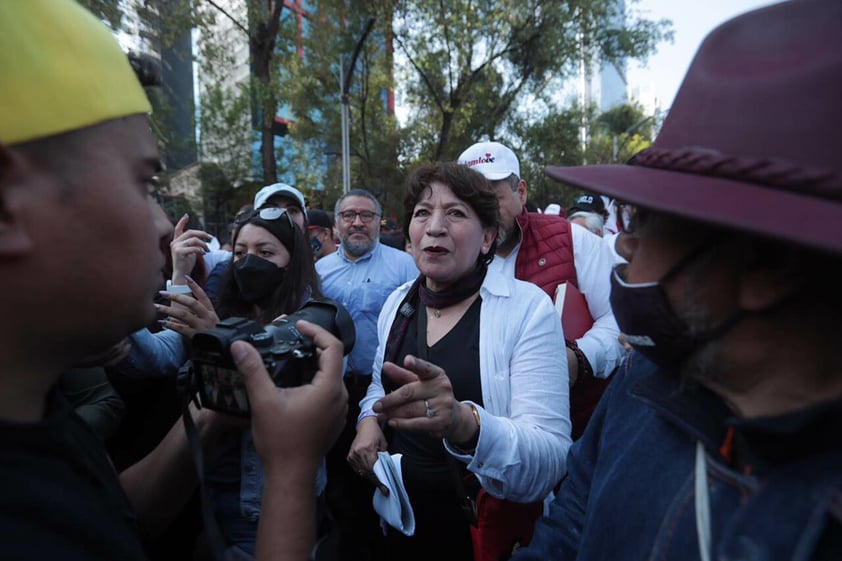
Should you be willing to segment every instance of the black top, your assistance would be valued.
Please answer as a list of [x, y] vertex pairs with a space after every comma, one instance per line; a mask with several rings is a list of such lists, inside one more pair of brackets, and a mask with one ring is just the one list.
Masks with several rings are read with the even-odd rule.
[[[428, 350], [428, 360], [444, 369], [451, 381], [455, 398], [460, 401], [469, 400], [482, 405], [482, 393], [479, 364], [479, 326], [481, 299], [477, 298], [455, 326]], [[395, 431], [391, 439], [390, 452], [403, 454], [402, 465], [411, 464], [423, 475], [423, 482], [437, 488], [452, 485], [452, 477], [441, 439], [424, 433], [400, 431]], [[418, 324], [413, 320], [409, 325], [402, 345], [397, 354], [397, 364], [402, 365], [407, 354], [418, 356]], [[383, 376], [384, 389], [389, 392], [398, 388], [387, 376]]]
[[47, 414], [42, 421], [34, 423], [17, 423], [0, 421], [0, 554], [2, 560], [31, 559], [114, 559], [129, 560], [145, 558], [134, 517], [114, 469], [107, 457], [102, 443], [71, 409], [56, 391], [49, 396]]
[[[389, 452], [404, 454], [401, 463], [402, 476], [416, 518], [416, 530], [413, 537], [408, 538], [397, 532], [390, 530], [385, 547], [387, 558], [409, 561], [434, 558], [443, 561], [471, 559], [472, 554], [468, 520], [461, 508], [462, 501], [457, 489], [452, 470], [441, 438], [418, 432], [388, 431]], [[460, 401], [469, 400], [482, 405], [482, 393], [479, 362], [479, 340], [481, 299], [477, 298], [456, 325], [443, 337], [428, 349], [428, 360], [444, 369], [451, 381], [455, 398]], [[406, 354], [418, 355], [418, 323], [412, 320], [397, 355], [397, 364], [402, 365]], [[388, 392], [398, 388], [387, 376], [383, 376], [384, 389]], [[456, 460], [463, 477], [467, 472], [462, 463]]]

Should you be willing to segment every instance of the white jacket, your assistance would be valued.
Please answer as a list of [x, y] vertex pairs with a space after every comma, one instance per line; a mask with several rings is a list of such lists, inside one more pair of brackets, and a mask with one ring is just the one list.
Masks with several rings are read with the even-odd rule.
[[[466, 463], [469, 470], [476, 474], [483, 487], [493, 496], [523, 502], [542, 500], [565, 473], [567, 452], [570, 445], [569, 384], [566, 350], [560, 320], [549, 297], [534, 285], [489, 271], [480, 290], [481, 299], [479, 352], [481, 383], [484, 407], [477, 406], [481, 421], [479, 440], [473, 456], [458, 454], [445, 440], [445, 447], [452, 455]], [[370, 411], [375, 402], [384, 395], [381, 374], [385, 344], [398, 307], [412, 284], [408, 283], [395, 290], [388, 298], [378, 320], [379, 343], [373, 368], [372, 381], [366, 396], [360, 403], [362, 412]]]

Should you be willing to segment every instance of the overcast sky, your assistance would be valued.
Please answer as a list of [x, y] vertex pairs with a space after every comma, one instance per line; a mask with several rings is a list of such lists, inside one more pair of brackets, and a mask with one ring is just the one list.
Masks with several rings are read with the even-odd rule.
[[631, 62], [628, 69], [628, 83], [632, 87], [652, 84], [664, 110], [670, 106], [695, 52], [703, 39], [709, 32], [721, 23], [737, 15], [753, 9], [776, 3], [775, 0], [641, 0], [637, 3], [626, 2], [628, 7], [639, 12], [644, 17], [655, 20], [665, 18], [672, 20], [674, 33], [674, 43], [660, 45], [657, 54], [650, 57], [645, 68], [641, 68], [637, 63]]

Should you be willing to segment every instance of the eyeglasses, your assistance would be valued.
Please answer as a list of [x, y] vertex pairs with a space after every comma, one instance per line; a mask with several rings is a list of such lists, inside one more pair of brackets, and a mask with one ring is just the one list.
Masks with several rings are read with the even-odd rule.
[[375, 217], [379, 217], [379, 214], [369, 211], [361, 211], [359, 212], [355, 211], [349, 210], [338, 213], [338, 215], [344, 222], [349, 223], [353, 223], [358, 216], [362, 222], [367, 224], [372, 222]]

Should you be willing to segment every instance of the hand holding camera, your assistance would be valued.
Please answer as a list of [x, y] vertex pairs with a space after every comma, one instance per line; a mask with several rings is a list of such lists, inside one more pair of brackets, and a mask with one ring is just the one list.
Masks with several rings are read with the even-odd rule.
[[314, 342], [318, 359], [318, 368], [310, 383], [295, 387], [279, 388], [264, 367], [264, 357], [251, 345], [242, 340], [236, 341], [230, 346], [231, 355], [244, 382], [250, 405], [254, 443], [267, 471], [271, 471], [273, 463], [281, 464], [283, 469], [290, 469], [290, 461], [301, 461], [306, 469], [315, 469], [342, 429], [347, 408], [347, 392], [342, 381], [343, 344], [325, 329], [306, 321], [298, 321], [294, 328]]
[[294, 387], [309, 383], [318, 369], [318, 347], [315, 341], [297, 328], [297, 320], [303, 320], [321, 327], [341, 339], [342, 348], [339, 356], [351, 352], [355, 342], [355, 331], [352, 319], [345, 308], [333, 300], [321, 298], [311, 300], [298, 311], [264, 326], [254, 321], [236, 317], [229, 318], [218, 323], [215, 328], [196, 334], [192, 340], [191, 364], [187, 369], [187, 390], [190, 396], [198, 393], [203, 407], [242, 416], [250, 416], [249, 399], [244, 381], [230, 350], [235, 341], [246, 341], [260, 354], [265, 369], [277, 387]]

